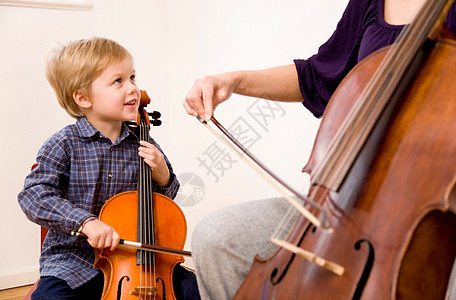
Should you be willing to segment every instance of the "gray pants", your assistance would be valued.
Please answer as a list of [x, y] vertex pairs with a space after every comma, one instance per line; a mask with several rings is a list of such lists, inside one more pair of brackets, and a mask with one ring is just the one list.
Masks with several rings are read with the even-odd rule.
[[222, 209], [204, 218], [198, 225], [192, 235], [192, 256], [196, 271], [199, 291], [202, 299], [227, 300], [232, 298], [250, 269], [253, 259], [257, 254], [263, 258], [269, 257], [278, 248], [270, 240], [271, 236], [289, 207], [288, 202], [282, 198], [273, 198], [242, 203]]
[[[278, 248], [270, 240], [271, 236], [289, 207], [288, 202], [283, 197], [245, 202], [225, 208], [207, 216], [199, 223], [192, 235], [192, 256], [196, 271], [199, 291], [202, 300], [227, 300], [231, 299], [241, 284], [251, 267], [253, 259], [257, 254], [263, 258], [269, 257]], [[448, 300], [456, 299], [455, 283], [456, 279], [456, 267], [454, 267], [449, 283]]]

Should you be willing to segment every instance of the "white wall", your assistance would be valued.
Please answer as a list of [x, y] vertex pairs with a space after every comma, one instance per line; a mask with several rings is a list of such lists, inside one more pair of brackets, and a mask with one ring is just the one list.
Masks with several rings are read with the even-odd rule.
[[[348, 0], [307, 1], [289, 0], [274, 1], [244, 0], [145, 1], [93, 0], [93, 10], [85, 11], [44, 9], [0, 6], [0, 81], [2, 104], [0, 124], [2, 129], [0, 186], [3, 193], [0, 211], [0, 232], [3, 245], [0, 249], [0, 289], [32, 283], [38, 278], [39, 227], [27, 220], [17, 204], [16, 197], [42, 143], [53, 133], [73, 121], [58, 105], [52, 90], [44, 77], [44, 59], [49, 49], [65, 41], [93, 36], [103, 36], [114, 39], [130, 50], [136, 61], [139, 87], [147, 90], [153, 102], [147, 109], [162, 111], [163, 125], [151, 131], [174, 165], [176, 174], [182, 177], [184, 183], [177, 201], [192, 200], [193, 193], [200, 196], [197, 203], [181, 203], [188, 222], [188, 241], [194, 228], [202, 217], [214, 210], [233, 203], [266, 197], [277, 194], [271, 187], [193, 118], [186, 115], [182, 103], [187, 91], [199, 76], [240, 69], [257, 69], [292, 63], [292, 58], [306, 58], [315, 52], [320, 44], [330, 36]], [[299, 104], [281, 104], [273, 107], [277, 112], [266, 126], [259, 123], [248, 113], [266, 103], [234, 95], [231, 100], [218, 108], [217, 117], [224, 126], [231, 127], [239, 118], [257, 133], [257, 140], [249, 149], [272, 170], [299, 191], [307, 190], [307, 177], [299, 172], [309, 155], [319, 122]], [[218, 162], [228, 169], [222, 174], [218, 168], [204, 169], [199, 160], [209, 161], [208, 153], [214, 145], [220, 146], [225, 158], [231, 157], [235, 162], [228, 166], [226, 159]], [[187, 241], [186, 249], [191, 250]]]

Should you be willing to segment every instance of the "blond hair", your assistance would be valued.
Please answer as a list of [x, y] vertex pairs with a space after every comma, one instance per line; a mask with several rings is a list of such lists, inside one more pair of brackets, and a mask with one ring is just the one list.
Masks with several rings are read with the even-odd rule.
[[112, 63], [120, 61], [128, 57], [132, 58], [131, 54], [122, 46], [115, 41], [104, 38], [95, 37], [90, 39], [83, 39], [70, 42], [56, 50], [49, 58], [47, 62], [46, 77], [56, 94], [59, 104], [66, 110], [68, 114], [74, 118], [82, 117], [83, 114], [73, 98], [73, 92], [80, 92], [85, 95], [89, 95], [92, 82], [100, 75], [105, 68]]

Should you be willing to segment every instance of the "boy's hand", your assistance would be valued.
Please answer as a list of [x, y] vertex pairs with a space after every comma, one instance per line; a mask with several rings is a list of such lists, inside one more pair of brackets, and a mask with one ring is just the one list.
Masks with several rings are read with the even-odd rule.
[[140, 146], [138, 151], [139, 156], [143, 158], [145, 162], [149, 165], [152, 171], [152, 179], [156, 181], [158, 185], [162, 186], [166, 186], [169, 182], [170, 176], [169, 170], [163, 155], [154, 145], [145, 141], [140, 141], [141, 148]]
[[120, 236], [114, 229], [114, 228], [103, 222], [97, 219], [84, 224], [82, 231], [88, 238], [88, 243], [94, 248], [100, 248], [98, 249], [109, 248], [112, 252], [118, 245], [120, 240]]

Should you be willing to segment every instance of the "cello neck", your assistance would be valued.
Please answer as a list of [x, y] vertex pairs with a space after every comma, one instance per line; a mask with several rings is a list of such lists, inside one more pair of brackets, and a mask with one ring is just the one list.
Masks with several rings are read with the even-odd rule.
[[[153, 198], [152, 175], [151, 168], [146, 163], [142, 157], [139, 157], [138, 191], [138, 236], [137, 238], [138, 242], [146, 244], [155, 245], [154, 222]], [[150, 129], [150, 124], [147, 112], [141, 106], [138, 112], [138, 117], [140, 121], [138, 127], [140, 140], [150, 142], [150, 137], [149, 133]], [[145, 258], [149, 264], [155, 265], [155, 257], [154, 253], [146, 253], [139, 251], [138, 254], [141, 253], [142, 258], [138, 258], [138, 260]]]

